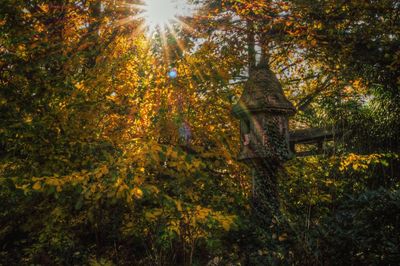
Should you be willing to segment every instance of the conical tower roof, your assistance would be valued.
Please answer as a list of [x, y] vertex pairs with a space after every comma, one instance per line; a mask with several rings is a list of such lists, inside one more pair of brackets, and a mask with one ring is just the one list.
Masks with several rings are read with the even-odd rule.
[[232, 111], [235, 116], [240, 117], [247, 115], [249, 113], [261, 112], [263, 111], [285, 113], [292, 116], [296, 111], [292, 104], [285, 96], [281, 85], [275, 74], [266, 66], [259, 66], [253, 70], [248, 80], [245, 85], [243, 93], [238, 103], [234, 106]]

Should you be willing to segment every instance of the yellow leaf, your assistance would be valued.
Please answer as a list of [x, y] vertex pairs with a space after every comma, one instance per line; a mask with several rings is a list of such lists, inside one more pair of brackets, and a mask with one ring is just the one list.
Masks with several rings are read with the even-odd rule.
[[182, 211], [182, 206], [180, 201], [178, 200], [176, 200], [175, 203], [178, 211]]
[[315, 39], [311, 41], [311, 44], [314, 48], [317, 44], [317, 41]]
[[223, 220], [222, 219], [221, 224], [225, 231], [229, 231], [231, 226], [231, 222], [228, 220]]
[[143, 197], [143, 191], [139, 188], [135, 188], [131, 190], [131, 193], [135, 198], [140, 199]]
[[287, 238], [287, 234], [286, 233], [282, 234], [281, 236], [279, 236], [278, 240], [281, 241], [285, 241]]
[[155, 220], [162, 214], [162, 210], [160, 209], [153, 209], [153, 210], [145, 212], [145, 218], [150, 221], [154, 221]]
[[42, 187], [40, 181], [37, 181], [33, 186], [32, 188], [35, 190], [40, 190]]

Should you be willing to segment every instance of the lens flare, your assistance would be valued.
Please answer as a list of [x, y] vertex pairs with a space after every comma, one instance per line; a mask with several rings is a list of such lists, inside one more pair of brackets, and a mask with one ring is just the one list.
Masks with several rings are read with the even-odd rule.
[[178, 74], [177, 70], [174, 68], [170, 70], [168, 74], [168, 76], [172, 79], [173, 79], [177, 78]]

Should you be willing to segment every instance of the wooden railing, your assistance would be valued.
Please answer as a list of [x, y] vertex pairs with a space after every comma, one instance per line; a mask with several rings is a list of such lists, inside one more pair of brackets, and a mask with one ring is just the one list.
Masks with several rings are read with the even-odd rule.
[[[289, 134], [289, 143], [291, 152], [297, 156], [307, 156], [320, 154], [324, 153], [324, 142], [332, 141], [343, 134], [340, 131], [332, 129], [314, 128], [308, 128], [306, 129], [302, 129], [291, 131]], [[316, 145], [317, 149], [310, 150], [296, 151], [296, 144], [312, 144]]]

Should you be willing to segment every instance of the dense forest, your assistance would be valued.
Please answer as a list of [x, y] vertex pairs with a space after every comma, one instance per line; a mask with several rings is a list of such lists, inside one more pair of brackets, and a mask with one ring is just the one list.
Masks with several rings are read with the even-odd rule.
[[[145, 0], [0, 0], [0, 265], [354, 265], [400, 265], [400, 1], [394, 0], [194, 0], [178, 4], [192, 9], [168, 23], [149, 25]], [[260, 216], [254, 203], [254, 167], [238, 158], [243, 142], [239, 120], [232, 113], [254, 69], [267, 69], [275, 74], [296, 112], [289, 119], [289, 131], [319, 129], [333, 135], [318, 145], [302, 143], [275, 169], [278, 209], [268, 217]], [[167, 11], [163, 6], [168, 0], [153, 1], [159, 4], [158, 17]]]

